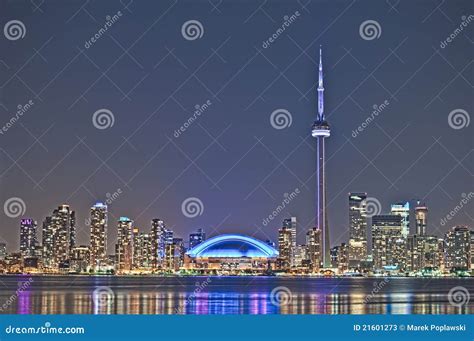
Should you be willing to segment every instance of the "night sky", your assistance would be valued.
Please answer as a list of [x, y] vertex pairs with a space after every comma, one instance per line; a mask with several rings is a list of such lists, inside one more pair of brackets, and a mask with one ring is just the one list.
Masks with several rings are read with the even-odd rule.
[[[77, 213], [78, 244], [89, 244], [89, 229], [86, 224], [90, 206], [116, 192], [122, 192], [109, 206], [109, 253], [116, 238], [116, 220], [121, 216], [131, 217], [139, 228], [149, 231], [151, 218], [159, 217], [182, 238], [201, 226], [210, 235], [234, 232], [276, 241], [281, 221], [294, 214], [299, 220], [298, 242], [303, 243], [305, 231], [315, 223], [315, 140], [309, 136], [315, 116], [318, 49], [323, 44], [324, 78], [326, 115], [333, 132], [327, 143], [327, 186], [332, 246], [348, 239], [348, 191], [364, 191], [381, 202], [383, 212], [388, 213], [391, 202], [421, 198], [429, 207], [428, 233], [442, 234], [454, 224], [474, 225], [472, 200], [443, 227], [439, 221], [461, 201], [463, 193], [473, 192], [473, 125], [461, 122], [461, 127], [449, 123], [449, 113], [469, 120], [474, 112], [473, 75], [474, 17], [459, 34], [453, 32], [474, 13], [472, 1], [335, 1], [115, 1], [0, 1], [0, 125], [5, 126], [0, 135], [0, 203], [20, 197], [26, 205], [24, 214], [14, 218], [0, 211], [0, 240], [8, 243], [9, 252], [18, 248], [20, 217], [33, 217], [40, 225], [58, 204], [68, 203]], [[2, 29], [10, 20], [21, 20], [26, 30], [25, 37], [10, 41]], [[99, 109], [111, 110], [115, 123], [106, 129], [95, 128], [92, 118]], [[193, 196], [203, 203], [201, 214], [191, 219], [182, 213], [182, 202]], [[291, 115], [291, 125], [275, 130], [270, 120], [273, 111], [283, 109]], [[386, 101], [390, 104], [355, 138], [353, 133], [374, 109]], [[262, 223], [295, 188], [300, 192], [272, 222]], [[183, 36], [182, 25], [192, 19], [203, 25], [197, 36]], [[122, 14], [95, 43], [85, 45], [118, 10]], [[196, 106], [211, 103], [182, 134], [174, 134], [191, 117]], [[374, 36], [360, 35], [360, 25], [369, 19], [379, 24]], [[34, 103], [13, 125], [4, 130], [20, 105]], [[271, 44], [264, 44], [292, 14], [295, 18]], [[443, 47], [439, 45], [454, 33], [454, 38]]]

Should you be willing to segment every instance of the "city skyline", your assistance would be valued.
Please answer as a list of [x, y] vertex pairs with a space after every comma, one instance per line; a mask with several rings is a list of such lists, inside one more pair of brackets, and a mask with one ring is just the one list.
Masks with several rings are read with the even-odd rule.
[[[237, 9], [234, 15], [247, 23], [238, 31], [212, 29], [221, 26], [225, 15], [208, 18], [203, 24], [205, 33], [201, 39], [190, 41], [181, 36], [181, 23], [204, 14], [198, 6], [193, 13], [179, 4], [170, 11], [181, 9], [178, 22], [158, 22], [143, 39], [147, 46], [136, 45], [132, 57], [126, 55], [120, 60], [121, 72], [113, 69], [109, 76], [113, 83], [103, 78], [90, 91], [84, 92], [96, 79], [94, 63], [104, 71], [123, 53], [114, 41], [130, 46], [126, 31], [137, 29], [132, 16], [140, 15], [146, 25], [154, 22], [139, 5], [132, 14], [118, 5], [96, 4], [94, 15], [99, 22], [107, 15], [123, 9], [123, 14], [111, 30], [112, 37], [103, 37], [89, 48], [82, 43], [95, 32], [96, 24], [83, 11], [72, 17], [71, 9], [58, 5], [57, 12], [86, 28], [69, 33], [70, 44], [63, 42], [47, 23], [42, 32], [35, 30], [40, 18], [25, 20], [29, 30], [24, 40], [13, 42], [2, 40], [2, 60], [9, 66], [0, 70], [7, 80], [27, 60], [18, 56], [34, 54], [22, 42], [37, 49], [48, 63], [37, 54], [20, 76], [36, 94], [13, 79], [3, 86], [0, 100], [5, 123], [19, 104], [34, 102], [17, 123], [2, 134], [2, 203], [13, 197], [22, 198], [26, 205], [25, 217], [32, 217], [40, 224], [53, 208], [67, 202], [76, 212], [78, 244], [89, 244], [89, 227], [85, 224], [91, 206], [98, 200], [112, 200], [108, 206], [110, 217], [129, 216], [139, 227], [147, 228], [151, 219], [158, 217], [173, 223], [170, 227], [183, 237], [200, 226], [215, 234], [238, 231], [277, 241], [278, 223], [265, 226], [261, 222], [297, 187], [300, 192], [274, 221], [296, 216], [305, 231], [314, 226], [315, 146], [308, 132], [316, 107], [318, 48], [323, 43], [327, 72], [325, 80], [327, 114], [334, 128], [327, 150], [328, 207], [332, 240], [348, 240], [349, 221], [346, 212], [346, 194], [350, 191], [364, 191], [381, 202], [383, 213], [390, 213], [390, 204], [420, 199], [431, 208], [428, 231], [446, 232], [453, 225], [473, 225], [465, 209], [443, 225], [442, 220], [469, 193], [471, 145], [468, 129], [452, 129], [448, 123], [448, 114], [459, 107], [471, 112], [464, 100], [470, 95], [470, 87], [461, 76], [440, 92], [452, 78], [450, 63], [460, 71], [466, 64], [465, 50], [469, 43], [462, 35], [450, 47], [433, 50], [453, 29], [452, 24], [437, 13], [428, 17], [432, 9], [428, 4], [409, 9], [408, 21], [421, 25], [420, 36], [430, 31], [430, 40], [419, 39], [418, 33], [400, 31], [396, 16], [379, 17], [387, 5], [375, 4], [373, 12], [357, 4], [353, 5], [343, 27], [336, 25], [326, 32], [322, 30], [349, 5], [328, 5], [323, 14], [314, 3], [306, 10], [298, 5], [266, 8], [275, 23], [260, 12], [250, 17], [255, 9], [249, 6]], [[1, 215], [0, 238], [17, 250], [19, 219]], [[278, 26], [283, 17], [299, 11], [286, 36], [266, 48], [261, 44]], [[371, 18], [383, 21], [381, 38], [368, 41], [359, 36], [359, 25]], [[102, 131], [92, 124], [93, 113], [105, 107], [114, 114], [114, 125]], [[181, 214], [181, 204], [190, 196], [202, 200], [204, 211], [192, 219]], [[269, 118], [279, 108], [291, 113], [291, 124], [283, 129], [274, 129]], [[465, 8], [446, 5], [445, 12], [454, 22], [467, 13]], [[173, 134], [194, 114], [197, 103], [203, 109], [196, 120], [177, 137]], [[211, 53], [211, 61], [179, 91], [174, 92]], [[362, 129], [358, 129], [374, 111], [374, 104], [378, 111], [375, 120]], [[10, 15], [22, 17], [22, 4], [12, 5]], [[167, 10], [171, 3], [151, 5], [158, 10]], [[168, 45], [168, 50], [154, 46], [156, 40]], [[109, 240], [117, 239], [114, 227], [109, 233]], [[302, 243], [306, 232], [298, 232], [297, 239]], [[72, 60], [65, 74], [57, 74]], [[157, 27], [175, 27], [162, 33]], [[280, 71], [285, 71], [285, 76], [274, 80]], [[305, 54], [297, 48], [304, 45]], [[248, 61], [248, 67], [237, 73]], [[135, 90], [123, 97], [136, 84]], [[53, 16], [49, 9], [44, 16]]]

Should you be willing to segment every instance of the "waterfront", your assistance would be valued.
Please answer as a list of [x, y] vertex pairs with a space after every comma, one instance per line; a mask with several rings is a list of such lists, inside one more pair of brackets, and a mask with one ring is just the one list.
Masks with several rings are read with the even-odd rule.
[[[321, 278], [241, 277], [166, 277], [144, 276], [140, 277], [96, 276], [48, 276], [6, 275], [0, 277], [0, 306], [3, 314], [470, 314], [474, 313], [474, 299], [461, 306], [454, 306], [449, 302], [448, 294], [451, 289], [458, 286], [466, 288], [473, 297], [474, 287], [474, 278]], [[93, 300], [93, 290], [107, 291], [108, 296]], [[282, 300], [275, 299], [275, 291], [284, 296]]]

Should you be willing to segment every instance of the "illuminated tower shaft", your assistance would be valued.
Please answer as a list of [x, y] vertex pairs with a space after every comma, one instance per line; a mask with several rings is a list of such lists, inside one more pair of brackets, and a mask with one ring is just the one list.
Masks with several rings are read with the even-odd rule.
[[322, 52], [320, 47], [319, 75], [318, 88], [318, 113], [317, 118], [312, 127], [312, 136], [316, 138], [317, 144], [316, 175], [317, 186], [316, 191], [316, 227], [322, 231], [322, 265], [326, 268], [331, 267], [330, 250], [329, 231], [327, 211], [326, 186], [325, 161], [325, 139], [330, 136], [330, 128], [324, 117], [324, 93], [323, 80], [322, 57]]

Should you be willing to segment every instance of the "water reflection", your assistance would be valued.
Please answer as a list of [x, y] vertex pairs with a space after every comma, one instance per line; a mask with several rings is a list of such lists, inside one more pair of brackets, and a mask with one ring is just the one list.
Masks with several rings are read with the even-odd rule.
[[[305, 279], [302, 284], [299, 279], [283, 280], [275, 278], [260, 279], [218, 278], [202, 291], [196, 293], [194, 280], [155, 279], [117, 278], [80, 278], [73, 281], [69, 278], [50, 278], [36, 278], [31, 287], [18, 292], [18, 297], [9, 305], [1, 313], [32, 314], [268, 314], [469, 314], [474, 313], [474, 301], [460, 308], [449, 304], [447, 294], [453, 285], [462, 285], [473, 291], [473, 281], [451, 280], [435, 281], [427, 287], [422, 285], [424, 282], [414, 279], [398, 279], [393, 281], [382, 291], [367, 299], [372, 287], [370, 280], [345, 280], [342, 284], [332, 279]], [[292, 292], [290, 303], [280, 306], [273, 304], [270, 296], [271, 290], [278, 285], [286, 285]], [[0, 289], [0, 303], [4, 302], [15, 293], [20, 280], [12, 276], [3, 281], [11, 290]], [[92, 293], [98, 286], [109, 286], [114, 294], [104, 299], [94, 300]]]

